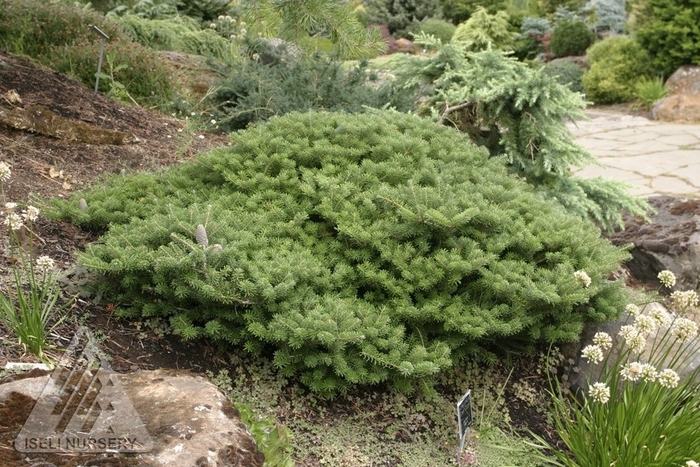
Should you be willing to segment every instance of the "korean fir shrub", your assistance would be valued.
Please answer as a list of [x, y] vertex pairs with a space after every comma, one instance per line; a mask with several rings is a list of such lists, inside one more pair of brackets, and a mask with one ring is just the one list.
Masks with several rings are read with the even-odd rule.
[[[622, 227], [622, 211], [644, 216], [649, 208], [645, 201], [627, 193], [625, 184], [601, 178], [585, 179], [574, 176], [575, 167], [583, 167], [596, 162], [593, 156], [576, 143], [565, 123], [583, 117], [582, 110], [585, 106], [582, 96], [571, 91], [543, 72], [541, 68], [535, 69], [501, 52], [489, 51], [469, 53], [464, 45], [454, 40], [450, 43], [437, 45], [437, 52], [427, 57], [402, 57], [397, 65], [390, 95], [405, 100], [413, 97], [419, 113], [467, 134], [472, 141], [487, 148], [491, 156], [497, 158], [513, 173], [524, 179], [553, 202], [562, 204], [570, 212], [593, 220], [606, 230]], [[428, 37], [418, 37], [416, 42], [430, 48], [437, 44]]]
[[[233, 134], [231, 146], [219, 148], [192, 161], [153, 176], [152, 184], [145, 183], [146, 175], [118, 178], [67, 201], [55, 201], [59, 214], [79, 224], [104, 229], [106, 233], [79, 256], [81, 264], [102, 276], [96, 285], [111, 303], [123, 303], [120, 315], [138, 320], [156, 317], [169, 320], [174, 332], [186, 339], [203, 338], [224, 346], [243, 347], [250, 352], [272, 351], [275, 365], [286, 375], [296, 375], [314, 391], [330, 396], [355, 384], [390, 383], [405, 390], [447, 368], [462, 357], [494, 359], [496, 350], [521, 349], [538, 342], [576, 340], [584, 322], [612, 319], [624, 303], [622, 284], [606, 280], [628, 253], [604, 240], [597, 228], [542, 197], [457, 131], [414, 115], [378, 110], [360, 114], [313, 112], [288, 114]], [[105, 205], [116, 201], [134, 213], [110, 217]], [[575, 271], [586, 271], [592, 282], [583, 285]], [[154, 198], [152, 186], [166, 185]], [[147, 201], [148, 209], [139, 208], [135, 200]]]
[[587, 52], [587, 56], [590, 66], [589, 70], [582, 76], [582, 82], [588, 98], [597, 104], [612, 104], [632, 101], [635, 96], [635, 86], [640, 77], [648, 75], [650, 71], [650, 60], [646, 51], [632, 38], [628, 36], [614, 36], [605, 39], [593, 45]]
[[578, 21], [562, 21], [554, 28], [549, 45], [551, 51], [555, 57], [580, 56], [584, 55], [587, 49], [594, 41], [595, 35], [584, 22]]

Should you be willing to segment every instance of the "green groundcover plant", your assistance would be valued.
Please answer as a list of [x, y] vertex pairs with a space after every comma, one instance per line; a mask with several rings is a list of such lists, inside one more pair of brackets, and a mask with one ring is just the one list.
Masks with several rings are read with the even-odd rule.
[[7, 227], [11, 257], [14, 262], [12, 269], [13, 274], [9, 284], [9, 290], [0, 293], [0, 323], [17, 338], [20, 345], [43, 361], [49, 362], [44, 352], [49, 346], [48, 338], [50, 334], [65, 318], [60, 316], [61, 310], [69, 306], [70, 302], [61, 306], [57, 305], [61, 294], [58, 284], [54, 260], [47, 256], [34, 257], [34, 240], [35, 234], [33, 226], [39, 215], [39, 210], [32, 205], [21, 210], [15, 202], [5, 202], [3, 185], [11, 176], [11, 167], [4, 162], [0, 162], [0, 189], [5, 210], [3, 224]]
[[[614, 338], [601, 331], [594, 336], [592, 344], [583, 348], [582, 356], [591, 363], [601, 365], [600, 373], [595, 382], [589, 384], [588, 393], [582, 401], [574, 398], [567, 399], [559, 388], [553, 390], [555, 398], [555, 417], [557, 432], [570, 452], [563, 452], [544, 443], [556, 455], [551, 464], [570, 467], [629, 466], [667, 467], [674, 466], [697, 467], [700, 459], [700, 438], [698, 434], [700, 411], [700, 367], [693, 368], [691, 364], [700, 351], [697, 317], [693, 318], [698, 302], [697, 292], [691, 291], [674, 291], [670, 297], [672, 314], [658, 307], [646, 309], [630, 303], [625, 309], [633, 323], [622, 326], [616, 337], [617, 344], [612, 352]], [[669, 271], [662, 271], [658, 277], [664, 286], [671, 288], [675, 285], [675, 276]]]
[[[186, 339], [205, 338], [223, 345], [244, 346], [249, 352], [273, 351], [274, 364], [286, 375], [300, 375], [302, 382], [324, 395], [332, 395], [352, 384], [372, 384], [389, 381], [402, 390], [429, 379], [461, 357], [495, 359], [495, 350], [522, 349], [539, 341], [576, 340], [584, 322], [614, 318], [625, 301], [622, 285], [605, 279], [627, 256], [627, 252], [608, 243], [592, 223], [566, 213], [560, 206], [542, 197], [454, 129], [396, 111], [369, 111], [363, 114], [313, 112], [289, 114], [231, 135], [231, 145], [200, 156], [197, 160], [161, 173], [117, 177], [67, 202], [55, 201], [57, 214], [81, 225], [106, 231], [98, 243], [90, 245], [79, 259], [88, 268], [104, 275], [98, 284], [111, 303], [122, 303], [121, 317], [169, 319], [174, 332]], [[590, 277], [584, 282], [573, 273], [584, 269]]]

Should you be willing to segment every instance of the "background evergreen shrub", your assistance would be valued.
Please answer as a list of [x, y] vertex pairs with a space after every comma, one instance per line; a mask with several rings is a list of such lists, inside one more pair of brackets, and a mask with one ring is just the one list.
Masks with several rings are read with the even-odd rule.
[[638, 0], [633, 2], [635, 19], [634, 33], [642, 48], [647, 51], [651, 58], [653, 71], [661, 74], [666, 78], [683, 65], [700, 65], [700, 3], [696, 0]]
[[[614, 318], [625, 304], [622, 284], [605, 279], [628, 254], [601, 237], [599, 229], [534, 193], [531, 187], [507, 173], [502, 164], [452, 129], [415, 116], [389, 111], [375, 111], [363, 114], [313, 112], [289, 114], [232, 135], [232, 146], [219, 148], [193, 161], [154, 175], [121, 176], [67, 201], [55, 200], [61, 215], [78, 223], [107, 231], [79, 257], [84, 266], [105, 276], [96, 283], [110, 302], [125, 304], [118, 314], [136, 319], [160, 317], [169, 320], [174, 331], [185, 339], [202, 337], [224, 346], [244, 347], [251, 352], [273, 351], [274, 364], [286, 375], [297, 375], [313, 390], [329, 396], [354, 384], [375, 384], [386, 380], [403, 389], [450, 366], [458, 358], [495, 359], [495, 350], [526, 348], [534, 343], [577, 339], [583, 323]], [[593, 281], [587, 288], [573, 277], [576, 270], [586, 271]], [[87, 199], [87, 211], [77, 208], [80, 197]]]
[[585, 55], [586, 49], [595, 41], [595, 35], [584, 22], [576, 21], [564, 21], [557, 24], [552, 33], [549, 46], [551, 51], [556, 57], [579, 56]]
[[[236, 61], [238, 49], [228, 37], [239, 30], [232, 28], [230, 33], [223, 37], [210, 27], [203, 29], [195, 19], [185, 16], [178, 16], [167, 19], [146, 19], [132, 14], [115, 18], [120, 24], [125, 33], [134, 41], [150, 49], [180, 52], [199, 55], [210, 58], [214, 58], [228, 62]], [[225, 21], [218, 21], [219, 25]]]
[[546, 63], [543, 68], [543, 73], [554, 78], [558, 83], [566, 86], [571, 90], [580, 93], [585, 93], [582, 83], [582, 77], [586, 70], [570, 60], [563, 59]]
[[421, 23], [420, 32], [430, 35], [432, 35], [445, 43], [450, 41], [456, 29], [455, 25], [442, 19], [434, 18], [429, 18]]
[[[243, 61], [224, 71], [226, 78], [217, 83], [209, 101], [212, 106], [212, 112], [220, 128], [227, 131], [245, 128], [249, 124], [294, 111], [317, 110], [343, 110], [349, 112], [360, 112], [364, 106], [380, 107], [386, 103], [385, 92], [376, 86], [377, 72], [367, 69], [367, 63], [362, 61], [349, 70], [343, 67], [343, 63], [318, 53], [307, 57], [296, 57], [288, 54], [284, 48], [273, 49], [267, 41], [255, 41], [250, 43], [249, 54], [258, 58]], [[405, 105], [398, 104], [399, 111], [405, 109]]]
[[452, 40], [464, 43], [466, 50], [471, 51], [479, 51], [488, 49], [489, 47], [494, 50], [512, 50], [512, 46], [516, 35], [510, 31], [509, 16], [505, 11], [500, 11], [495, 14], [490, 14], [484, 7], [478, 7], [472, 16], [465, 22], [459, 25], [453, 35]]
[[[534, 69], [502, 52], [490, 51], [467, 53], [463, 44], [454, 40], [448, 44], [441, 44], [436, 53], [427, 57], [397, 56], [396, 78], [392, 85], [393, 95], [405, 100], [412, 95], [419, 113], [462, 131], [478, 144], [486, 147], [491, 155], [502, 161], [516, 175], [523, 178], [556, 203], [562, 203], [570, 212], [595, 221], [608, 230], [623, 226], [621, 212], [628, 211], [644, 217], [649, 207], [643, 199], [629, 195], [624, 184], [598, 177], [584, 179], [573, 176], [574, 169], [595, 163], [593, 156], [576, 143], [566, 125], [567, 121], [582, 118], [585, 104], [580, 95], [575, 94], [539, 69]], [[427, 47], [437, 47], [436, 43], [423, 36], [416, 41]]]
[[420, 29], [421, 21], [430, 18], [439, 17], [440, 7], [438, 0], [364, 0], [365, 11], [368, 23], [373, 24], [386, 24], [394, 38], [411, 38], [413, 33], [417, 33]]
[[614, 36], [603, 40], [593, 45], [587, 52], [590, 69], [582, 76], [582, 82], [588, 98], [598, 104], [611, 104], [632, 101], [635, 96], [635, 85], [639, 78], [650, 73], [650, 59], [645, 50], [633, 38], [626, 36]]

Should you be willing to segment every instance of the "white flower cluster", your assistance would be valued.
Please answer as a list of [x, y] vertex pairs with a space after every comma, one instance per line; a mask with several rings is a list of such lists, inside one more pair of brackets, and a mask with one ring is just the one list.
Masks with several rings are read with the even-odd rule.
[[662, 285], [668, 288], [673, 288], [676, 283], [676, 278], [672, 271], [667, 270], [663, 270], [657, 276]]
[[585, 271], [579, 270], [573, 273], [573, 274], [577, 281], [578, 281], [583, 284], [586, 288], [590, 286], [591, 282], [591, 279]]
[[40, 213], [39, 209], [30, 205], [19, 213], [16, 211], [18, 206], [17, 203], [12, 202], [8, 202], [4, 204], [7, 211], [3, 224], [16, 231], [21, 229], [24, 225], [25, 222], [33, 222], [37, 220]]
[[698, 297], [697, 293], [693, 290], [688, 290], [686, 291], [676, 291], [671, 294], [671, 301], [673, 305], [676, 309], [683, 310], [687, 308], [697, 306], [698, 304]]
[[0, 181], [4, 182], [8, 181], [11, 177], [11, 169], [9, 165], [5, 162], [4, 161], [0, 161]]
[[610, 389], [605, 383], [595, 382], [589, 389], [589, 394], [593, 399], [595, 401], [604, 404], [608, 402], [610, 398]]
[[53, 259], [47, 256], [42, 256], [36, 259], [36, 267], [40, 272], [45, 273], [51, 270], [55, 267], [55, 263]]
[[694, 338], [698, 333], [698, 324], [692, 320], [687, 318], [680, 317], [676, 319], [672, 326], [671, 331], [672, 335], [681, 342], [685, 342], [690, 340]]
[[603, 350], [599, 345], [587, 345], [582, 351], [582, 357], [586, 359], [589, 363], [598, 364], [604, 359]]
[[625, 325], [620, 328], [618, 335], [624, 339], [626, 344], [632, 351], [637, 352], [642, 352], [646, 344], [646, 339], [644, 334], [638, 329], [633, 325]]

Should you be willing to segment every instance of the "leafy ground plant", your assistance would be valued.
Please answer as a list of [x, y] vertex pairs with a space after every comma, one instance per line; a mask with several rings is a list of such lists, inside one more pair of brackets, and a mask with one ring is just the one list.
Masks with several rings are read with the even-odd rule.
[[[700, 438], [697, 434], [700, 411], [700, 367], [693, 369], [690, 364], [700, 349], [697, 322], [691, 318], [699, 296], [693, 291], [674, 291], [670, 297], [672, 313], [656, 307], [649, 311], [632, 304], [626, 309], [633, 323], [622, 327], [616, 337], [618, 346], [613, 352], [613, 337], [602, 331], [596, 334], [591, 345], [584, 347], [581, 355], [592, 364], [601, 364], [600, 376], [588, 386], [588, 394], [581, 399], [565, 399], [560, 388], [553, 391], [556, 398], [555, 415], [557, 430], [569, 452], [560, 452], [545, 444], [556, 455], [551, 464], [568, 467], [633, 466], [667, 467], [672, 466], [696, 466], [700, 456]], [[662, 285], [671, 288], [675, 283], [675, 278], [670, 271], [663, 271], [658, 275]]]
[[[31, 205], [20, 211], [16, 203], [4, 202], [5, 211], [4, 225], [8, 228], [10, 253], [14, 262], [12, 279], [7, 293], [0, 293], [0, 323], [15, 335], [22, 346], [43, 361], [47, 361], [45, 350], [49, 347], [48, 340], [49, 334], [63, 321], [63, 317], [56, 319], [61, 310], [68, 305], [57, 306], [61, 294], [54, 268], [54, 261], [48, 256], [35, 257], [33, 244], [35, 236], [33, 225], [39, 214], [39, 210]], [[0, 162], [0, 183], [6, 182], [11, 177], [11, 168], [4, 162]]]

